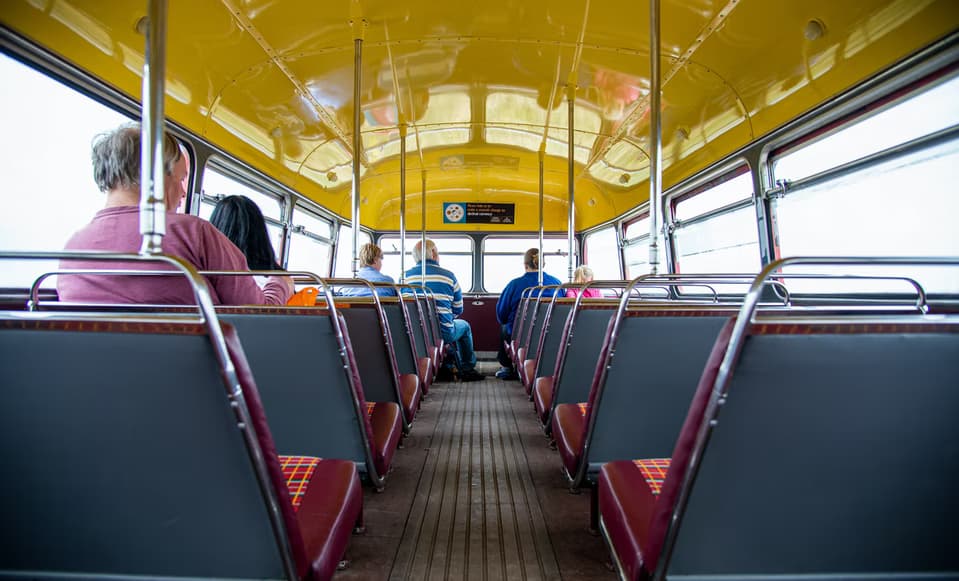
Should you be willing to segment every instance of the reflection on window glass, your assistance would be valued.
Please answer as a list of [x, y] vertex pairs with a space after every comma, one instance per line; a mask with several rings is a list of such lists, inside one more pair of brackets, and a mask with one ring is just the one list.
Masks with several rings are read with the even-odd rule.
[[[353, 248], [353, 236], [351, 226], [344, 224], [340, 227], [339, 231], [334, 268], [334, 278], [352, 278], [353, 274], [352, 270]], [[358, 239], [357, 254], [359, 251], [359, 247], [372, 241], [370, 236], [367, 232], [360, 230]]]
[[690, 225], [677, 228], [673, 235], [677, 256], [676, 261], [678, 271], [684, 273], [757, 273], [761, 266], [755, 215], [752, 206], [725, 213], [707, 220]]
[[646, 214], [641, 217], [625, 225], [624, 234], [624, 240], [632, 240], [644, 236], [648, 236], [650, 233], [650, 218], [648, 214]]
[[[8, 138], [0, 140], [4, 184], [0, 191], [0, 250], [61, 250], [72, 234], [88, 223], [105, 204], [105, 195], [99, 191], [92, 177], [91, 160], [91, 143], [95, 136], [129, 121], [127, 117], [0, 53], [0, 78], [6, 90], [0, 91], [0, 124]], [[57, 261], [5, 261], [0, 269], [0, 287], [28, 287], [39, 274], [56, 269]], [[44, 287], [55, 287], [55, 276], [45, 280]]]
[[208, 196], [216, 196], [243, 195], [255, 202], [263, 214], [265, 218], [282, 221], [282, 200], [274, 196], [269, 195], [248, 186], [223, 173], [212, 167], [207, 166], [202, 177], [202, 192]]
[[[959, 196], [955, 196], [955, 184], [959, 182], [959, 140], [889, 161], [813, 187], [792, 191], [784, 198], [775, 201], [773, 207], [777, 227], [780, 256], [954, 256], [959, 254], [959, 232], [955, 222], [959, 212]], [[856, 270], [865, 274], [902, 274], [915, 277], [929, 292], [959, 293], [959, 276], [956, 268], [910, 268], [897, 266]], [[813, 281], [791, 281], [789, 286], [798, 292], [827, 290], [824, 283]], [[882, 290], [890, 292], [903, 291], [903, 284], [889, 282]], [[859, 290], [863, 287], [829, 285], [828, 290]]]
[[[484, 240], [483, 251], [483, 267], [484, 275], [483, 288], [488, 292], [501, 292], [509, 281], [522, 275], [525, 271], [523, 260], [525, 252], [529, 249], [539, 247], [539, 237], [489, 237]], [[563, 281], [568, 279], [568, 238], [544, 237], [543, 251], [544, 255], [543, 268], [545, 272]]]
[[[510, 281], [523, 275], [525, 271], [523, 263], [523, 253], [514, 256], [500, 255], [484, 255], [484, 287], [487, 292], [501, 292]], [[568, 280], [568, 263], [565, 255], [547, 254], [543, 266], [544, 272], [557, 278], [562, 282]]]
[[[626, 278], [631, 279], [646, 274], [650, 273], [649, 258], [649, 237], [637, 239], [623, 247], [624, 263], [626, 273]], [[665, 258], [663, 241], [660, 237], [660, 252], [659, 257], [660, 261], [659, 272], [667, 272], [663, 263]]]
[[773, 168], [775, 179], [797, 180], [855, 160], [954, 125], [959, 121], [959, 77], [955, 77], [938, 86], [812, 143], [807, 144], [797, 151], [787, 153], [774, 161]]
[[675, 204], [674, 219], [679, 220], [688, 220], [734, 203], [750, 199], [753, 193], [753, 187], [751, 174], [747, 172], [719, 184], [695, 195], [679, 201]]
[[[467, 292], [472, 289], [473, 281], [472, 271], [473, 265], [473, 243], [471, 238], [460, 236], [446, 237], [430, 236], [436, 245], [439, 252], [441, 266], [454, 272], [463, 292]], [[400, 236], [388, 235], [380, 238], [379, 245], [384, 254], [383, 268], [381, 272], [390, 276], [397, 282], [401, 281], [400, 246]], [[415, 266], [412, 253], [415, 245], [421, 241], [420, 236], [407, 236], [405, 242], [405, 259], [404, 266], [407, 271]]]
[[317, 217], [305, 209], [301, 206], [297, 205], [294, 209], [292, 220], [294, 227], [299, 227], [314, 235], [329, 239], [332, 235], [332, 223], [328, 220]]
[[586, 262], [593, 271], [595, 280], [615, 280], [621, 278], [619, 259], [619, 251], [613, 226], [590, 234], [585, 239], [585, 252]]
[[217, 199], [232, 195], [242, 195], [253, 201], [263, 213], [277, 260], [282, 263], [283, 230], [281, 225], [282, 209], [282, 203], [280, 199], [263, 193], [242, 183], [208, 165], [203, 174], [203, 192], [204, 196], [201, 200], [199, 215], [208, 221], [216, 205]]
[[308, 271], [323, 277], [328, 276], [332, 248], [331, 244], [308, 237], [303, 234], [294, 232], [291, 236], [289, 259], [287, 265], [287, 270], [294, 271]]
[[493, 144], [500, 144], [518, 147], [532, 151], [537, 151], [542, 141], [542, 136], [533, 131], [520, 128], [506, 127], [487, 127], [484, 132], [485, 142]]

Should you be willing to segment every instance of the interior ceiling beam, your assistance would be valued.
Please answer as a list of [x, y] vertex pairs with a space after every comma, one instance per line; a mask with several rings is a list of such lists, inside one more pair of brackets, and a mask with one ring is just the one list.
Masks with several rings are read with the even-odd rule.
[[[343, 146], [351, 157], [354, 155], [351, 135], [340, 126], [334, 114], [317, 101], [301, 80], [297, 78], [285, 63], [282, 57], [263, 36], [252, 22], [233, 0], [220, 0], [231, 13], [242, 29], [252, 37], [266, 54], [271, 63], [280, 70], [293, 86], [297, 94], [306, 99], [313, 107], [322, 122]], [[369, 168], [369, 163], [365, 151], [359, 152], [359, 158], [363, 166]], [[354, 107], [359, 107], [360, 103], [355, 103]]]
[[[614, 145], [625, 138], [630, 128], [649, 111], [650, 101], [649, 93], [644, 97], [637, 99], [628, 109], [621, 123], [609, 138], [597, 140], [598, 147], [581, 170], [578, 179], [584, 177], [590, 168], [598, 161], [604, 158]], [[673, 64], [664, 76], [661, 84], [662, 90], [669, 81], [684, 67], [691, 61], [694, 54], [711, 35], [720, 29], [725, 21], [739, 2], [739, 0], [729, 0], [727, 4], [709, 21], [683, 53]]]

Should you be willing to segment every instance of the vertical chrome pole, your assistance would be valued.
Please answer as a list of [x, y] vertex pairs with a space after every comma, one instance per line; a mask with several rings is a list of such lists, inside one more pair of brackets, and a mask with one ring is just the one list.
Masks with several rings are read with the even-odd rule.
[[649, 173], [650, 193], [649, 197], [650, 229], [649, 260], [650, 274], [657, 274], [658, 270], [659, 256], [658, 235], [661, 225], [662, 190], [661, 171], [662, 148], [661, 143], [661, 84], [660, 61], [660, 0], [650, 0], [650, 142]]
[[427, 220], [426, 187], [427, 180], [426, 175], [426, 170], [421, 170], [422, 182], [422, 187], [421, 210], [422, 214], [421, 245], [421, 267], [422, 285], [426, 287], [426, 277], [427, 273], [426, 262], [428, 258], [426, 244], [426, 224]]
[[362, 46], [367, 23], [360, 13], [360, 4], [354, 1], [351, 5], [351, 24], [354, 35], [354, 84], [353, 101], [354, 105], [353, 126], [353, 175], [351, 191], [352, 199], [352, 260], [351, 265], [354, 279], [359, 271], [359, 260], [358, 256], [359, 246], [360, 216], [360, 173], [362, 144], [361, 133]]
[[539, 169], [539, 221], [538, 242], [539, 260], [538, 283], [539, 287], [543, 285], [544, 260], [544, 165], [546, 146], [545, 138], [541, 145], [538, 153]]
[[165, 49], [167, 0], [149, 0], [142, 92], [140, 203], [140, 232], [143, 237], [140, 252], [144, 254], [162, 254], [162, 239], [165, 234], [165, 214], [166, 210], [164, 182], [165, 174], [163, 161], [164, 139]]
[[405, 279], [405, 249], [406, 227], [406, 149], [407, 125], [403, 119], [399, 119], [400, 147], [400, 255], [400, 270], [399, 281], [402, 285]]
[[575, 155], [574, 132], [574, 114], [576, 87], [574, 80], [575, 71], [571, 71], [568, 81], [567, 89], [568, 111], [568, 182], [569, 196], [568, 219], [568, 281], [572, 282], [576, 265], [575, 248], [574, 244], [575, 238], [575, 205], [574, 182], [575, 178], [574, 171]]

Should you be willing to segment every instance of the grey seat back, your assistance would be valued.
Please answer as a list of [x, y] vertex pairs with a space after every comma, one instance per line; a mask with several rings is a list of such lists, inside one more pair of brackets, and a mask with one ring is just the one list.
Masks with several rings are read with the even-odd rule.
[[563, 332], [566, 319], [572, 307], [572, 301], [568, 302], [560, 298], [552, 307], [541, 338], [542, 346], [539, 350], [536, 368], [533, 379], [552, 373], [554, 369], [560, 343], [563, 337]]
[[364, 441], [363, 432], [367, 429], [365, 418], [357, 413], [354, 392], [350, 384], [331, 321], [325, 309], [302, 308], [276, 312], [257, 313], [255, 308], [237, 312], [219, 310], [221, 319], [234, 325], [243, 341], [247, 359], [258, 385], [264, 408], [270, 421], [276, 446], [280, 453], [308, 455], [354, 461], [362, 474], [368, 471], [368, 440]]
[[869, 579], [954, 578], [959, 574], [959, 559], [954, 532], [959, 513], [959, 440], [956, 436], [956, 412], [959, 406], [959, 326], [955, 322], [931, 324], [753, 324], [728, 383], [728, 394], [710, 433], [668, 563], [667, 576], [703, 579], [751, 576], [755, 579], [842, 579], [856, 576]]
[[[0, 577], [47, 579], [71, 575], [118, 579], [170, 577], [281, 578], [284, 574], [278, 545], [271, 528], [269, 513], [224, 383], [224, 376], [202, 324], [133, 322], [127, 323], [0, 320], [0, 457], [4, 476], [0, 480]], [[255, 394], [245, 389], [250, 411], [259, 410]], [[262, 453], [276, 463], [271, 446]]]
[[608, 362], [604, 383], [599, 384], [596, 377], [590, 397], [590, 417], [585, 442], [583, 477], [594, 482], [603, 463], [615, 460], [670, 457], [704, 367], [720, 330], [733, 312], [728, 310], [698, 311], [640, 310], [625, 313], [620, 325], [614, 355]]
[[559, 372], [554, 378], [554, 389], [553, 406], [563, 403], [576, 403], [585, 402], [589, 399], [590, 388], [603, 342], [605, 333], [612, 317], [616, 313], [615, 305], [611, 304], [593, 308], [586, 306], [582, 307], [573, 314], [576, 318], [572, 334], [564, 339], [567, 343]]

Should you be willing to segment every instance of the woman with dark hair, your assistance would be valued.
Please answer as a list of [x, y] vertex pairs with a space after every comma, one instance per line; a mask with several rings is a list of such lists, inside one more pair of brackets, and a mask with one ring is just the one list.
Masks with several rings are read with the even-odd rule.
[[[140, 250], [143, 237], [140, 230], [141, 126], [131, 122], [96, 137], [93, 143], [91, 157], [95, 182], [106, 197], [105, 205], [90, 222], [70, 238], [64, 249], [136, 253]], [[216, 228], [200, 217], [176, 212], [186, 196], [186, 188], [190, 171], [188, 157], [172, 135], [164, 133], [162, 160], [165, 176], [162, 194], [165, 202], [165, 234], [162, 238], [162, 249], [165, 254], [179, 257], [199, 270], [230, 271], [247, 270], [246, 257]], [[192, 287], [184, 277], [106, 276], [91, 274], [58, 277], [57, 285], [60, 300], [66, 302], [144, 304], [195, 304], [196, 298]], [[247, 276], [211, 276], [209, 291], [214, 304], [235, 305], [265, 304], [284, 305], [293, 292], [293, 282], [288, 276], [271, 277], [260, 287]], [[61, 264], [66, 268], [85, 269], [107, 269], [116, 267], [116, 263], [79, 259], [64, 259]], [[130, 262], [124, 268], [139, 270], [169, 270], [169, 266], [158, 263]]]
[[210, 218], [210, 222], [239, 248], [245, 254], [249, 270], [276, 270], [280, 268], [277, 262], [274, 249], [271, 243], [263, 214], [257, 205], [247, 197], [239, 195], [233, 195], [222, 198], [217, 204]]

